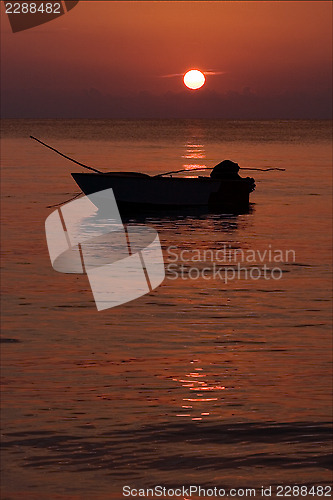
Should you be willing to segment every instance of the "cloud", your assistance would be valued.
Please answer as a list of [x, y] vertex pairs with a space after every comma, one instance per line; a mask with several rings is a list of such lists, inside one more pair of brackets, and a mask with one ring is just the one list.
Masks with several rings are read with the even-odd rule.
[[206, 75], [219, 75], [226, 74], [226, 72], [222, 71], [213, 71], [209, 70], [211, 71], [204, 71], [202, 72]]
[[171, 78], [181, 76], [183, 76], [184, 73], [177, 73], [179, 74], [175, 74], [161, 75], [158, 77], [162, 78]]
[[[220, 75], [225, 74], [227, 73], [223, 71], [205, 70], [198, 70], [200, 71], [205, 75]], [[161, 75], [160, 78], [170, 78], [182, 76], [186, 73], [184, 72], [185, 73], [171, 74], [165, 75]]]
[[140, 92], [123, 95], [105, 94], [96, 89], [58, 92], [40, 88], [26, 90], [4, 89], [2, 93], [2, 117], [7, 118], [100, 118], [123, 119], [168, 119], [172, 118], [233, 119], [331, 119], [332, 95], [330, 88], [321, 91], [307, 92], [286, 92], [275, 94], [263, 94], [253, 93], [249, 88], [244, 88], [242, 92], [232, 92], [220, 93], [206, 89], [193, 93], [185, 90], [181, 92], [169, 92], [159, 95], [148, 92]]

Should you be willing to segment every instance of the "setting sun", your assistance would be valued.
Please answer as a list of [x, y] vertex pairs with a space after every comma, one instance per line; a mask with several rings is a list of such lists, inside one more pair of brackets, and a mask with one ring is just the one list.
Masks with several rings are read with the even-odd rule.
[[195, 90], [201, 88], [205, 83], [205, 77], [203, 73], [201, 71], [197, 70], [191, 70], [187, 72], [186, 72], [183, 79], [185, 86], [189, 88], [190, 89]]

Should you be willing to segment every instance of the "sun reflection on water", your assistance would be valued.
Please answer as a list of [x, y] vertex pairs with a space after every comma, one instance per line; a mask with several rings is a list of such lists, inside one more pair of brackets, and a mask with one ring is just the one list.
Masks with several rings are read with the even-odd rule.
[[204, 169], [208, 167], [202, 160], [206, 159], [206, 153], [204, 144], [200, 143], [194, 138], [185, 144], [185, 151], [182, 157], [183, 161], [184, 161], [183, 165], [183, 169], [192, 170], [202, 168]]
[[[182, 411], [176, 414], [177, 417], [187, 417], [194, 421], [199, 421], [211, 415], [213, 411], [211, 404], [220, 400], [218, 391], [223, 391], [227, 388], [219, 383], [221, 382], [214, 380], [215, 381], [207, 380], [207, 375], [204, 371], [204, 368], [198, 366], [193, 369], [193, 368], [181, 378], [172, 378], [173, 382], [178, 382], [181, 386], [190, 391], [194, 391], [196, 394], [190, 393], [182, 399], [181, 410]], [[190, 361], [191, 365], [202, 362], [198, 359]], [[205, 397], [205, 391], [212, 393], [209, 397]]]

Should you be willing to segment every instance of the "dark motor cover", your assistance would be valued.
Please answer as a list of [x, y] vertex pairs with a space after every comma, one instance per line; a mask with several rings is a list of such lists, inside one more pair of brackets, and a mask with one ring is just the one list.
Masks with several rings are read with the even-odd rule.
[[210, 175], [211, 178], [216, 179], [239, 179], [240, 177], [238, 173], [240, 168], [238, 164], [230, 160], [224, 160], [215, 166]]
[[230, 160], [224, 160], [215, 166], [210, 175], [212, 179], [238, 180], [246, 181], [248, 184], [249, 193], [250, 192], [254, 191], [255, 187], [255, 180], [249, 177], [243, 178], [238, 173], [240, 169], [238, 164]]

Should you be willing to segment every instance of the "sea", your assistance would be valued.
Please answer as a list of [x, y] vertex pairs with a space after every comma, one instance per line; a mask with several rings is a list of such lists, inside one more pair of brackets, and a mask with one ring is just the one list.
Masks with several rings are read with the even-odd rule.
[[[3, 120], [2, 125], [2, 379], [2, 500], [95, 500], [133, 498], [179, 498], [183, 500], [205, 498], [332, 497], [332, 410], [331, 249], [332, 121], [114, 120]], [[242, 166], [241, 175], [255, 177], [256, 189], [250, 196], [250, 211], [238, 214], [194, 210], [142, 213], [134, 211], [123, 217], [123, 224], [145, 225], [157, 230], [163, 251], [166, 274], [163, 283], [148, 294], [113, 308], [98, 312], [86, 274], [63, 274], [52, 269], [45, 237], [45, 220], [58, 206], [80, 193], [70, 174], [85, 170], [31, 139], [31, 135], [83, 164], [105, 171], [134, 171], [155, 174], [185, 169], [183, 176], [209, 175], [209, 170], [194, 173], [190, 170], [211, 167], [227, 158]]]

